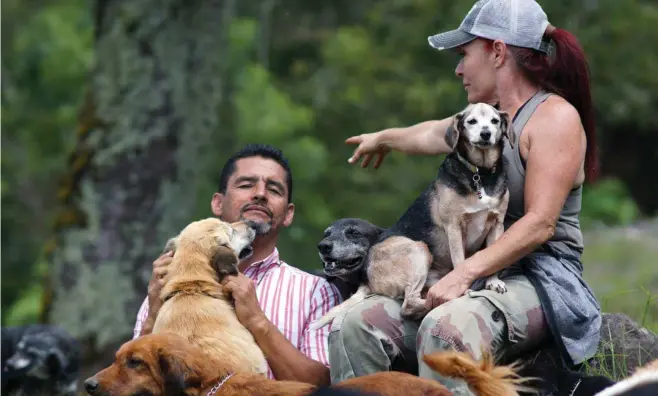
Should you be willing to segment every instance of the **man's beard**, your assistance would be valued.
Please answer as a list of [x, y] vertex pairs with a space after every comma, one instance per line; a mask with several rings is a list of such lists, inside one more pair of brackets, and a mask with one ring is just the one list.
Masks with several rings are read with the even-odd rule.
[[[257, 202], [251, 202], [243, 206], [241, 210], [240, 216], [240, 220], [248, 222], [250, 227], [256, 232], [256, 236], [262, 236], [268, 234], [272, 228], [273, 222], [273, 215], [269, 208], [262, 202], [255, 201]], [[269, 220], [267, 221], [248, 219], [244, 217], [245, 211], [249, 208], [254, 206], [259, 207], [268, 214]]]
[[241, 215], [240, 220], [248, 223], [249, 227], [253, 229], [256, 233], [256, 236], [260, 236], [267, 235], [271, 231], [273, 222], [271, 219], [267, 222], [257, 221], [252, 219], [248, 219]]

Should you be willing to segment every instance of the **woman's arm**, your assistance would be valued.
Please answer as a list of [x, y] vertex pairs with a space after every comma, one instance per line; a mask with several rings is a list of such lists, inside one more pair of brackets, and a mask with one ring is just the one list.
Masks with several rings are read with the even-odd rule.
[[373, 167], [376, 169], [380, 166], [383, 159], [391, 150], [399, 151], [408, 154], [431, 155], [446, 154], [452, 151], [445, 141], [445, 133], [452, 121], [452, 116], [441, 120], [426, 121], [404, 128], [391, 128], [378, 132], [354, 136], [347, 139], [345, 143], [358, 145], [348, 163], [356, 163], [363, 155], [362, 167], [367, 167], [374, 155], [378, 155]]
[[527, 127], [529, 146], [526, 160], [525, 201], [525, 215], [508, 228], [498, 240], [491, 245], [475, 253], [434, 285], [429, 291], [426, 305], [431, 308], [461, 296], [476, 279], [482, 278], [504, 269], [530, 253], [553, 236], [555, 225], [565, 201], [576, 180], [583, 163], [586, 144], [583, 128], [577, 112], [571, 105], [561, 100], [549, 100], [539, 107]]

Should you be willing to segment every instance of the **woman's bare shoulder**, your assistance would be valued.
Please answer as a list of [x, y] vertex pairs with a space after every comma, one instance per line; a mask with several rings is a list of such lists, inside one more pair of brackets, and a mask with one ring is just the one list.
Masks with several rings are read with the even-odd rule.
[[531, 131], [537, 131], [543, 135], [550, 134], [556, 134], [555, 137], [564, 136], [563, 134], [573, 135], [582, 133], [583, 129], [580, 116], [576, 108], [563, 98], [557, 95], [550, 95], [537, 109], [529, 121], [532, 126]]

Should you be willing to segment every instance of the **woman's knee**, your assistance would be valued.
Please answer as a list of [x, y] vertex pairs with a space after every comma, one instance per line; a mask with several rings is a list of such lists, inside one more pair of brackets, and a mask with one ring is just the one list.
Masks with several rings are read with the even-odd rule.
[[495, 349], [500, 342], [505, 326], [503, 316], [497, 308], [487, 300], [483, 298], [473, 298], [465, 296], [444, 304], [431, 311], [422, 321], [418, 333], [417, 344], [420, 352], [427, 353], [437, 350], [453, 349], [462, 352], [467, 352], [476, 357], [480, 356], [482, 347]]

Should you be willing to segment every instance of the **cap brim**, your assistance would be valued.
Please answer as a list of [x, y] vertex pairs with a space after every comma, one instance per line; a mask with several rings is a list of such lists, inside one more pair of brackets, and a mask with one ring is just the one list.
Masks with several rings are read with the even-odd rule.
[[438, 50], [442, 50], [455, 48], [468, 43], [478, 37], [458, 29], [454, 30], [434, 35], [428, 37], [428, 41], [430, 45], [434, 48]]

